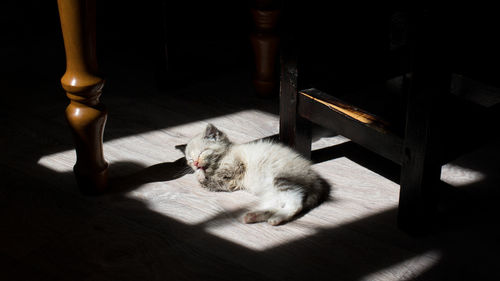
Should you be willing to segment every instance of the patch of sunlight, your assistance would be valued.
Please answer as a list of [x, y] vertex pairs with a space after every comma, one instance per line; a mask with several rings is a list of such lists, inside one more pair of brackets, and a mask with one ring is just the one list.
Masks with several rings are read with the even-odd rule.
[[[344, 227], [354, 222], [397, 209], [399, 191], [398, 185], [344, 157], [331, 160], [315, 165], [315, 170], [324, 177], [331, 180], [333, 186], [332, 195], [334, 199], [319, 206], [300, 218], [287, 224], [276, 227], [263, 223], [247, 225], [235, 219], [229, 220], [222, 223], [213, 222], [205, 225], [205, 230], [209, 233], [220, 238], [230, 241], [253, 250], [263, 251], [309, 237], [325, 230]], [[239, 202], [237, 198], [234, 202]]]
[[388, 206], [373, 208], [363, 208], [358, 205], [356, 206], [347, 200], [339, 200], [331, 204], [325, 203], [304, 216], [296, 220], [280, 226], [272, 226], [266, 223], [248, 224], [244, 224], [241, 219], [229, 219], [221, 223], [214, 222], [206, 225], [205, 231], [213, 235], [253, 250], [262, 251], [304, 239], [326, 230], [344, 227], [359, 220], [395, 209], [395, 204]]
[[319, 138], [312, 143], [312, 150], [318, 150], [324, 148], [341, 144], [350, 141], [349, 139], [341, 135], [336, 135], [334, 136], [324, 136]]
[[441, 180], [451, 185], [456, 187], [465, 186], [478, 182], [484, 179], [485, 175], [478, 171], [452, 164], [447, 164], [442, 166], [441, 173]]
[[[133, 162], [137, 164], [147, 166], [170, 161], [174, 161], [183, 156], [182, 153], [175, 149], [175, 145], [184, 144], [191, 138], [198, 133], [202, 132], [207, 123], [212, 123], [221, 129], [229, 132], [231, 140], [238, 142], [245, 142], [269, 136], [278, 133], [278, 127], [279, 119], [276, 115], [258, 110], [245, 110], [239, 112], [200, 121], [188, 123], [163, 129], [141, 133], [107, 141], [103, 144], [104, 155], [107, 162], [111, 164], [119, 162]], [[38, 160], [38, 164], [58, 172], [71, 172], [76, 160], [76, 154], [74, 149], [43, 156]]]
[[263, 251], [286, 244], [292, 243], [314, 235], [326, 229], [340, 228], [348, 224], [359, 220], [366, 216], [374, 215], [373, 211], [365, 214], [357, 214], [353, 216], [338, 216], [338, 214], [332, 214], [324, 220], [315, 222], [306, 217], [300, 218], [296, 221], [280, 226], [271, 226], [266, 223], [250, 224], [245, 224], [240, 221], [234, 220], [228, 223], [220, 224], [210, 224], [204, 229], [209, 233], [220, 238], [224, 239], [253, 250]]
[[255, 251], [264, 251], [278, 246], [300, 240], [318, 233], [318, 229], [314, 226], [297, 228], [290, 225], [292, 224], [280, 226], [271, 226], [266, 223], [244, 224], [243, 222], [234, 220], [234, 222], [226, 224], [210, 225], [205, 228], [206, 232], [225, 240], [227, 240], [239, 245]]
[[381, 280], [388, 281], [395, 280], [393, 281], [409, 280], [413, 280], [423, 273], [431, 268], [435, 265], [441, 260], [442, 256], [441, 252], [436, 250], [432, 250], [422, 254], [411, 258], [363, 277], [359, 280], [366, 281]]
[[[169, 181], [145, 182], [126, 194], [128, 198], [140, 200], [153, 211], [191, 226], [198, 227], [211, 234], [253, 250], [264, 250], [309, 237], [321, 231], [344, 226], [364, 218], [394, 209], [397, 204], [398, 189], [393, 187], [393, 183], [345, 158], [341, 157], [315, 165], [315, 169], [325, 177], [334, 178], [333, 201], [324, 203], [293, 222], [277, 227], [263, 223], [247, 225], [241, 222], [242, 208], [250, 207], [256, 199], [246, 192], [224, 193], [211, 193], [199, 187], [194, 176], [190, 174]], [[279, 116], [257, 110], [246, 110], [240, 112], [185, 124], [113, 139], [104, 143], [104, 155], [110, 166], [120, 164], [132, 173], [137, 172], [137, 168], [172, 162], [184, 156], [174, 146], [184, 144], [195, 135], [203, 131], [207, 123], [212, 123], [227, 133], [234, 142], [243, 143], [277, 134], [279, 129]], [[58, 172], [71, 172], [76, 159], [75, 150], [69, 150], [43, 156], [39, 159], [38, 164]], [[342, 143], [349, 140], [339, 136], [321, 138], [312, 145], [314, 149]], [[125, 174], [129, 171], [120, 171]]]

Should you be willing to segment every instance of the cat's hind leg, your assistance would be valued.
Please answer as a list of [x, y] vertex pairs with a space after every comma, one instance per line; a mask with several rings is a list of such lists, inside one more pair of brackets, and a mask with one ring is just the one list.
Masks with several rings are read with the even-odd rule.
[[269, 200], [273, 197], [267, 198], [264, 200], [261, 199], [258, 206], [255, 211], [251, 211], [245, 214], [242, 220], [246, 223], [251, 223], [264, 222], [268, 220], [277, 210], [277, 206], [276, 205], [275, 200]]
[[266, 220], [269, 224], [274, 226], [282, 224], [289, 221], [303, 209], [303, 195], [301, 192], [293, 190], [283, 191], [279, 192], [278, 199], [279, 205], [275, 212]]
[[254, 210], [247, 213], [245, 215], [243, 218], [243, 223], [251, 223], [264, 222], [268, 220], [272, 215], [278, 211], [278, 206], [276, 203], [276, 196], [271, 195], [267, 193], [267, 196], [261, 197], [258, 206]]
[[265, 210], [260, 210], [256, 211], [253, 211], [249, 212], [244, 215], [243, 221], [248, 224], [251, 223], [263, 222], [268, 220], [273, 214], [273, 211]]
[[260, 199], [262, 200], [256, 211], [251, 211], [244, 215], [243, 222], [248, 223], [267, 222], [271, 225], [279, 225], [289, 221], [298, 213], [303, 209], [303, 195], [300, 191], [292, 189], [270, 193]]

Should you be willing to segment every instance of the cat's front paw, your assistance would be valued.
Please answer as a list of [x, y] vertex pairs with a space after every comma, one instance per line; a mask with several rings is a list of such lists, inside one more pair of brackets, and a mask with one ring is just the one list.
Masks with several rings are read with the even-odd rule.
[[198, 182], [203, 183], [207, 181], [207, 178], [204, 170], [202, 169], [197, 169], [195, 172], [196, 177], [198, 181]]

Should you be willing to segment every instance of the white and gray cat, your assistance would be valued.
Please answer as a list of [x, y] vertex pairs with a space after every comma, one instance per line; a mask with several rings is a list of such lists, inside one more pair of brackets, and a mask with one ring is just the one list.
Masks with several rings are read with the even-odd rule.
[[203, 187], [213, 191], [225, 191], [246, 190], [258, 196], [260, 200], [257, 209], [246, 213], [243, 218], [245, 223], [251, 223], [267, 221], [270, 225], [277, 225], [287, 222], [303, 211], [311, 209], [328, 197], [329, 185], [312, 170], [311, 163], [296, 152], [281, 144], [263, 140], [244, 144], [233, 144], [226, 135], [211, 124], [208, 124], [204, 132], [198, 135], [188, 142], [185, 148], [185, 154], [187, 163], [195, 172], [197, 179]]

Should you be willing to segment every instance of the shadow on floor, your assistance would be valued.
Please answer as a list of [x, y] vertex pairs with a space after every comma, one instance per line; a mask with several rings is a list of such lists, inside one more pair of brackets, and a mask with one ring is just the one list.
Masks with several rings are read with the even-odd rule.
[[10, 187], [2, 189], [2, 215], [3, 229], [1, 244], [2, 275], [19, 280], [156, 280], [168, 278], [172, 280], [307, 280], [357, 280], [431, 251], [438, 254], [438, 259], [425, 271], [413, 276], [410, 268], [406, 280], [494, 280], [499, 277], [496, 267], [496, 253], [500, 250], [496, 225], [498, 194], [486, 176], [483, 181], [461, 189], [453, 188], [445, 209], [441, 210], [438, 228], [422, 237], [411, 237], [395, 228], [397, 209], [387, 210], [337, 227], [317, 229], [314, 235], [261, 251], [255, 251], [207, 233], [205, 228], [209, 223], [226, 221], [243, 210], [236, 210], [234, 214], [219, 214], [198, 225], [188, 225], [150, 210], [144, 203], [127, 197], [127, 193], [147, 182], [172, 180], [182, 175], [185, 163], [181, 160], [170, 163], [162, 163], [148, 167], [137, 167], [137, 172], [113, 179], [124, 184], [124, 189], [105, 196], [119, 203], [107, 206], [100, 203], [100, 198], [87, 198], [74, 193], [58, 183], [72, 183], [72, 173], [59, 173], [37, 165], [29, 174], [36, 173], [46, 180], [46, 184], [40, 184], [41, 179], [34, 180], [22, 172], [10, 167], [3, 167], [3, 179]]
[[[7, 280], [358, 280], [434, 250], [438, 253], [436, 263], [432, 264], [424, 272], [414, 273], [410, 267], [404, 280], [500, 280], [500, 274], [497, 269], [499, 247], [498, 216], [498, 174], [490, 167], [497, 167], [499, 155], [482, 154], [480, 160], [458, 164], [485, 172], [484, 180], [459, 188], [449, 187], [443, 195], [443, 208], [436, 218], [438, 227], [423, 237], [412, 237], [399, 231], [395, 226], [397, 209], [392, 209], [331, 228], [316, 229], [313, 235], [261, 251], [255, 251], [208, 233], [205, 228], [212, 222], [225, 222], [243, 210], [236, 210], [234, 214], [218, 214], [197, 225], [187, 225], [150, 209], [145, 202], [127, 197], [127, 193], [148, 182], [172, 180], [182, 175], [182, 161], [162, 163], [148, 167], [136, 165], [133, 172], [111, 179], [121, 189], [102, 197], [89, 198], [79, 195], [71, 173], [60, 173], [36, 164], [41, 156], [74, 148], [63, 115], [67, 101], [58, 81], [64, 70], [63, 48], [59, 33], [48, 38], [41, 30], [58, 30], [59, 25], [54, 1], [49, 24], [33, 20], [33, 26], [42, 26], [30, 32], [18, 52], [10, 51], [19, 48], [14, 42], [2, 54], [11, 61], [1, 79], [6, 100], [0, 112], [1, 135], [0, 176], [3, 182], [0, 191], [0, 218], [2, 225], [0, 236], [0, 275]], [[224, 77], [210, 76], [213, 81], [193, 82], [194, 79], [181, 79], [182, 85], [171, 91], [157, 92], [152, 87], [152, 62], [138, 58], [141, 54], [151, 59], [144, 51], [116, 51], [125, 45], [119, 33], [114, 43], [108, 45], [108, 60], [102, 63], [110, 74], [102, 99], [110, 110], [105, 137], [106, 141], [150, 131], [256, 108], [272, 113], [277, 113], [277, 101], [262, 101], [248, 96], [248, 74], [226, 73]], [[336, 157], [344, 156], [396, 182], [399, 176], [389, 164], [382, 164], [372, 156], [348, 143], [313, 154], [317, 162]], [[133, 163], [114, 163], [112, 169], [133, 166]], [[29, 16], [47, 17], [36, 9], [30, 9]], [[17, 24], [25, 19], [12, 12]], [[9, 32], [10, 37], [18, 36], [18, 32]], [[194, 43], [190, 50], [200, 50]], [[212, 65], [207, 65], [204, 70], [210, 70]], [[204, 54], [213, 54], [209, 48]], [[24, 6], [17, 11], [22, 14]]]
[[[63, 117], [63, 109], [66, 103], [64, 96], [37, 96], [39, 92], [51, 92], [47, 89], [36, 91], [28, 88], [9, 108], [5, 108], [3, 147], [7, 148], [0, 159], [3, 186], [0, 190], [0, 218], [3, 224], [0, 242], [0, 258], [3, 275], [15, 280], [192, 280], [356, 280], [435, 250], [440, 258], [425, 271], [414, 275], [408, 268], [408, 280], [494, 280], [500, 277], [496, 267], [496, 255], [499, 251], [498, 232], [495, 227], [498, 210], [498, 177], [493, 168], [500, 155], [483, 152], [476, 161], [461, 161], [458, 165], [484, 172], [483, 180], [465, 187], [448, 189], [440, 215], [436, 218], [438, 227], [424, 237], [412, 237], [395, 228], [397, 209], [392, 209], [336, 227], [317, 229], [314, 235], [261, 251], [255, 251], [212, 235], [205, 230], [206, 224], [231, 220], [244, 210], [237, 210], [235, 214], [219, 214], [198, 225], [187, 225], [151, 210], [144, 202], [127, 197], [127, 193], [148, 182], [172, 180], [183, 175], [183, 160], [145, 167], [131, 163], [113, 163], [110, 169], [116, 169], [114, 185], [121, 188], [103, 197], [89, 198], [79, 195], [71, 173], [60, 173], [36, 164], [41, 156], [73, 148], [72, 142]], [[231, 92], [247, 87], [242, 77], [224, 91], [202, 91], [215, 88], [220, 82], [189, 86], [188, 90], [171, 95], [145, 94], [141, 99], [126, 97], [110, 97], [107, 103], [111, 112], [105, 136], [109, 140], [255, 108], [274, 113], [276, 101], [264, 101], [244, 96], [231, 96]], [[396, 182], [399, 176], [393, 166], [351, 143], [347, 143], [314, 152], [313, 157], [316, 162], [344, 156]], [[125, 166], [129, 167], [126, 172], [118, 171]]]

